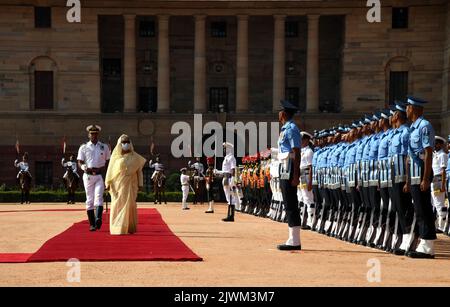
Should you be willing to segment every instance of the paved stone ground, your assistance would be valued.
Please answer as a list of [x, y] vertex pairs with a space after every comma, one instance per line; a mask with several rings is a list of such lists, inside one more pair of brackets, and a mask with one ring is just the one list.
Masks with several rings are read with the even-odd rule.
[[[81, 282], [76, 284], [67, 282], [66, 276], [69, 269], [64, 262], [53, 263], [0, 264], [0, 286], [222, 286], [412, 286], [450, 286], [450, 238], [440, 235], [437, 244], [437, 260], [422, 260], [396, 256], [372, 249], [351, 244], [308, 231], [302, 232], [302, 252], [281, 252], [276, 249], [276, 245], [283, 242], [287, 235], [287, 225], [248, 215], [237, 213], [235, 223], [225, 223], [220, 220], [225, 216], [226, 206], [222, 204], [216, 206], [216, 213], [211, 215], [204, 214], [207, 205], [191, 206], [192, 210], [182, 211], [180, 204], [173, 203], [156, 206], [165, 221], [176, 234], [196, 253], [203, 258], [204, 262], [81, 262]], [[30, 253], [36, 251], [45, 241], [66, 229], [74, 223], [86, 218], [85, 212], [17, 212], [13, 213], [0, 213], [0, 253]], [[1, 204], [0, 211], [33, 209], [84, 208], [83, 204], [72, 205], [38, 204], [27, 205]], [[373, 261], [379, 261], [381, 272], [381, 283], [368, 283], [367, 275]], [[139, 207], [155, 207], [149, 204], [139, 204]]]

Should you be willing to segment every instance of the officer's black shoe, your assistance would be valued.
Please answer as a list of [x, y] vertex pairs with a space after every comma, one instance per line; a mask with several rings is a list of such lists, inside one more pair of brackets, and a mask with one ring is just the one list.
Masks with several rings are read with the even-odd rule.
[[302, 226], [301, 229], [304, 230], [311, 230], [311, 227], [306, 225], [307, 226]]
[[187, 208], [183, 208], [183, 210], [190, 210], [190, 208], [186, 207]]
[[395, 249], [393, 253], [396, 255], [400, 256], [404, 256], [406, 252], [406, 251], [399, 248], [398, 248], [396, 249]]
[[93, 208], [92, 210], [88, 210], [87, 213], [90, 226], [89, 230], [91, 231], [95, 231], [96, 230], [95, 221], [95, 214]]
[[287, 250], [285, 251], [294, 250], [301, 250], [301, 245], [295, 246], [294, 246], [283, 244], [279, 245], [277, 247], [278, 250]]
[[370, 243], [367, 245], [371, 248], [376, 248], [376, 244], [374, 243]]
[[102, 220], [103, 206], [98, 206], [96, 209], [96, 215], [95, 226], [97, 230], [100, 230], [102, 225]]
[[226, 218], [222, 219], [222, 221], [227, 222], [234, 222], [234, 217], [230, 216], [229, 216]]
[[206, 211], [204, 212], [206, 213], [214, 213], [214, 210], [208, 210]]
[[436, 257], [433, 255], [424, 253], [415, 251], [412, 251], [407, 254], [408, 258], [409, 257], [417, 259], [433, 259]]

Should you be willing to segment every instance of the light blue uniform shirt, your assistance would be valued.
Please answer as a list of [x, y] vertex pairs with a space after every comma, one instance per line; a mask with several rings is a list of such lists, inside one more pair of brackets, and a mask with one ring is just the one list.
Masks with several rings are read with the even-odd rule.
[[371, 143], [374, 137], [374, 135], [370, 135], [367, 140], [364, 147], [362, 157], [362, 161], [368, 161], [370, 160], [369, 157]]
[[390, 173], [389, 178], [393, 178], [395, 183], [402, 183], [406, 181], [406, 166], [404, 158], [408, 153], [409, 141], [410, 134], [408, 125], [404, 124], [396, 129], [395, 129], [390, 137], [389, 146], [389, 156], [391, 159], [393, 166], [393, 173]]
[[[450, 152], [448, 155], [448, 162], [446, 170], [447, 175], [450, 175]], [[449, 176], [447, 176], [447, 179], [449, 179]]]
[[380, 136], [378, 154], [378, 160], [384, 160], [388, 158], [389, 150], [389, 142], [393, 132], [393, 128], [392, 130], [391, 128], [387, 130]]
[[423, 158], [424, 150], [429, 147], [434, 148], [435, 142], [435, 133], [434, 129], [430, 123], [422, 117], [419, 117], [411, 126], [409, 130], [410, 132], [409, 148], [410, 166], [410, 171], [411, 185], [416, 185], [420, 184], [421, 180], [423, 165]]
[[312, 165], [313, 167], [317, 166], [317, 163], [318, 157], [321, 151], [321, 148], [317, 147], [316, 146], [313, 150], [313, 154]]
[[375, 134], [371, 139], [370, 143], [369, 156], [369, 160], [378, 160], [378, 153], [380, 140], [382, 133], [382, 132]]
[[392, 157], [396, 155], [402, 155], [404, 156], [408, 154], [408, 151], [410, 134], [408, 126], [405, 124], [394, 130], [392, 135], [390, 139], [389, 154]]
[[301, 147], [301, 136], [299, 128], [298, 128], [292, 120], [291, 120], [287, 122], [282, 126], [280, 136], [278, 141], [278, 145], [280, 153], [292, 152], [293, 148], [297, 148], [300, 149]]
[[325, 168], [327, 164], [327, 158], [329, 150], [329, 147], [327, 146], [323, 148], [322, 148], [321, 152], [318, 157], [317, 162], [317, 167], [320, 168]]
[[347, 153], [349, 149], [350, 145], [349, 143], [342, 143], [341, 152], [340, 151], [339, 162], [339, 167], [343, 167], [346, 166], [345, 161]]
[[361, 161], [363, 156], [364, 148], [366, 144], [367, 140], [368, 142], [368, 138], [369, 137], [365, 136], [363, 138], [358, 141], [356, 153], [356, 158], [355, 156], [356, 162], [357, 162]]
[[356, 151], [358, 146], [359, 145], [355, 142], [347, 146], [347, 150], [345, 156], [345, 160], [344, 165], [347, 166], [348, 166], [355, 163]]
[[450, 190], [450, 152], [448, 155], [448, 162], [446, 170], [447, 178], [447, 192], [449, 192]]
[[339, 161], [341, 149], [341, 143], [337, 143], [339, 144], [334, 145], [334, 148], [331, 154], [331, 156], [329, 160], [329, 167], [336, 167], [339, 165]]
[[435, 142], [435, 134], [434, 129], [430, 123], [422, 117], [420, 117], [411, 125], [410, 130], [409, 155], [410, 153], [411, 157], [417, 159], [420, 155], [424, 153], [424, 149], [429, 147], [434, 148]]

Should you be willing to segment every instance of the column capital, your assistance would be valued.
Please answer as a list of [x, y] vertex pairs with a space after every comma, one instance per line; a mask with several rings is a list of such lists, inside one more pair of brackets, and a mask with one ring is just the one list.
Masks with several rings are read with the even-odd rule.
[[160, 14], [162, 15], [157, 15], [159, 21], [168, 21], [170, 17], [170, 15], [166, 14]]
[[249, 17], [249, 15], [236, 15], [237, 20], [240, 21], [248, 21]]
[[124, 14], [123, 17], [125, 20], [134, 20], [136, 17], [136, 15], [134, 14]]
[[198, 14], [194, 15], [195, 22], [196, 21], [202, 21], [206, 20], [207, 15], [203, 14]]
[[319, 19], [321, 15], [317, 14], [310, 14], [312, 15], [307, 15], [308, 20], [315, 21], [315, 20], [319, 20]]
[[283, 15], [277, 14], [272, 16], [275, 18], [273, 19], [278, 20], [282, 20], [286, 19], [286, 15]]

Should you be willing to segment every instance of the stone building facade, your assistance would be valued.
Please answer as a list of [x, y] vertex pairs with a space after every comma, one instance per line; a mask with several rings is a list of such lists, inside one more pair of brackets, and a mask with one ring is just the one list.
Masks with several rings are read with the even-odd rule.
[[38, 185], [58, 185], [63, 172], [59, 163], [62, 156], [61, 141], [65, 136], [69, 152], [76, 152], [80, 143], [86, 141], [85, 126], [94, 123], [102, 125], [102, 141], [114, 143], [121, 133], [129, 134], [139, 151], [150, 158], [149, 148], [152, 141], [169, 169], [174, 170], [186, 164], [189, 159], [171, 159], [171, 125], [178, 121], [193, 122], [193, 113], [201, 113], [204, 121], [272, 122], [277, 120], [276, 112], [280, 100], [286, 98], [297, 103], [302, 111], [297, 119], [301, 128], [310, 131], [353, 120], [365, 113], [387, 106], [393, 99], [412, 94], [425, 98], [430, 102], [426, 112], [439, 134], [450, 134], [450, 4], [445, 0], [381, 0], [381, 23], [369, 23], [366, 18], [369, 8], [366, 0], [327, 0], [291, 1], [261, 0], [211, 1], [97, 0], [81, 1], [81, 23], [68, 23], [66, 1], [46, 0], [0, 0], [0, 183], [13, 184], [16, 172], [12, 164], [16, 156], [14, 145], [19, 138], [21, 152], [30, 152], [31, 170]]

